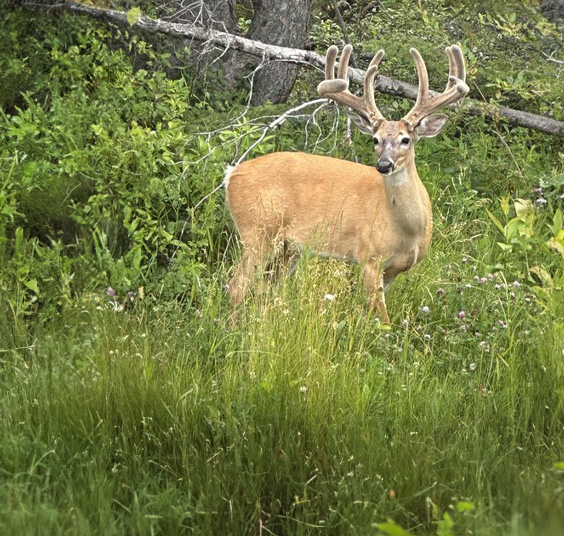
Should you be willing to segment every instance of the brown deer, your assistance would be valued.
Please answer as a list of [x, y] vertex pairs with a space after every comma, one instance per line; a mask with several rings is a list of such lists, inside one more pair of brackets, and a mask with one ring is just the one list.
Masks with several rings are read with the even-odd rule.
[[449, 77], [444, 93], [437, 95], [430, 95], [426, 66], [419, 52], [413, 47], [410, 51], [415, 61], [419, 80], [418, 96], [415, 105], [401, 121], [387, 121], [376, 106], [372, 84], [385, 51], [381, 50], [373, 57], [364, 79], [364, 95], [358, 98], [348, 90], [348, 65], [353, 46], [347, 45], [343, 50], [336, 79], [334, 70], [338, 48], [331, 45], [326, 54], [325, 80], [319, 84], [317, 93], [353, 109], [348, 114], [361, 131], [373, 137], [377, 161], [376, 168], [334, 158], [290, 152], [278, 152], [262, 156], [238, 165], [226, 179], [226, 201], [245, 249], [229, 285], [233, 315], [243, 300], [256, 273], [283, 247], [308, 245], [319, 254], [360, 263], [365, 286], [371, 297], [371, 305], [379, 314], [382, 322], [390, 323], [383, 293], [398, 274], [409, 269], [426, 256], [432, 233], [432, 209], [428, 194], [417, 173], [414, 157], [414, 146], [421, 137], [433, 137], [440, 133], [448, 116], [434, 113], [439, 108], [459, 101], [470, 91], [465, 81], [465, 67], [462, 51], [456, 45], [446, 48], [449, 64]]

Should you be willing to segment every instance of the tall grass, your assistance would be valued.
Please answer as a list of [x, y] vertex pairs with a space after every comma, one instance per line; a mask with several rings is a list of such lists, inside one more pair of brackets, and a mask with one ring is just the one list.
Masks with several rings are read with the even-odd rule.
[[[395, 326], [384, 330], [366, 308], [357, 270], [341, 263], [305, 258], [294, 276], [248, 302], [241, 323], [231, 330], [227, 325], [228, 310], [222, 284], [226, 274], [218, 274], [204, 309], [146, 299], [118, 313], [104, 296], [87, 296], [55, 324], [38, 331], [33, 349], [4, 353], [1, 396], [0, 482], [0, 524], [5, 534], [379, 534], [375, 525], [389, 519], [418, 533], [436, 533], [444, 512], [450, 514], [457, 534], [560, 534], [564, 527], [563, 477], [553, 466], [564, 458], [562, 379], [564, 375], [564, 326], [561, 301], [547, 297], [542, 303], [526, 289], [505, 285], [499, 277], [481, 283], [473, 277], [487, 266], [464, 255], [463, 230], [442, 240], [440, 228], [430, 260], [398, 282], [388, 297]], [[472, 510], [458, 512], [456, 504], [472, 502]]]

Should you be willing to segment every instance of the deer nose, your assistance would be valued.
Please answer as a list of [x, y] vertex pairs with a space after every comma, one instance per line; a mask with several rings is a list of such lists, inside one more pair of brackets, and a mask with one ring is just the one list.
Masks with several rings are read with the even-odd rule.
[[376, 167], [377, 171], [382, 174], [386, 174], [390, 173], [393, 169], [394, 165], [392, 161], [388, 160], [379, 160]]

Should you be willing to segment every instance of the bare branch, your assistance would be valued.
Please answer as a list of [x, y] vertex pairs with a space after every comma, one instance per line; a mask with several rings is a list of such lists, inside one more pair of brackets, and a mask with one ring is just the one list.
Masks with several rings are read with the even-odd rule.
[[[340, 28], [343, 35], [344, 44], [351, 44], [347, 29], [340, 10], [338, 4], [338, 0], [332, 0], [332, 6], [335, 13], [336, 21]], [[357, 67], [354, 57], [354, 55], [351, 55], [350, 63], [353, 67]]]
[[550, 56], [543, 52], [542, 53], [548, 61], [561, 65], [564, 65], [564, 61], [555, 59], [553, 58], [554, 52], [551, 53]]

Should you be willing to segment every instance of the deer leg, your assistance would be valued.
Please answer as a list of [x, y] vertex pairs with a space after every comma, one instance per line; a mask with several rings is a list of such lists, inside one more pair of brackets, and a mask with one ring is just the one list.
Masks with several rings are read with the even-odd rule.
[[383, 281], [384, 291], [387, 291], [397, 276], [399, 272], [400, 271], [386, 270], [383, 276]]
[[265, 266], [269, 251], [268, 241], [264, 240], [255, 245], [245, 244], [244, 252], [234, 273], [229, 283], [229, 289], [232, 314], [232, 320], [235, 321], [237, 317], [237, 308], [244, 300], [259, 270]]
[[364, 279], [364, 285], [370, 297], [370, 305], [372, 309], [376, 311], [384, 324], [390, 324], [390, 320], [386, 309], [384, 290], [384, 282], [383, 275], [380, 268], [379, 263], [368, 263], [363, 266], [362, 271]]
[[267, 273], [267, 280], [270, 285], [274, 285], [283, 276], [289, 277], [294, 271], [300, 259], [300, 251], [287, 242], [282, 239], [282, 237], [278, 236], [274, 239], [273, 244], [274, 253], [269, 263]]
[[285, 274], [288, 278], [293, 274], [300, 260], [301, 254], [300, 248], [287, 242], [284, 243], [283, 263], [285, 270]]

